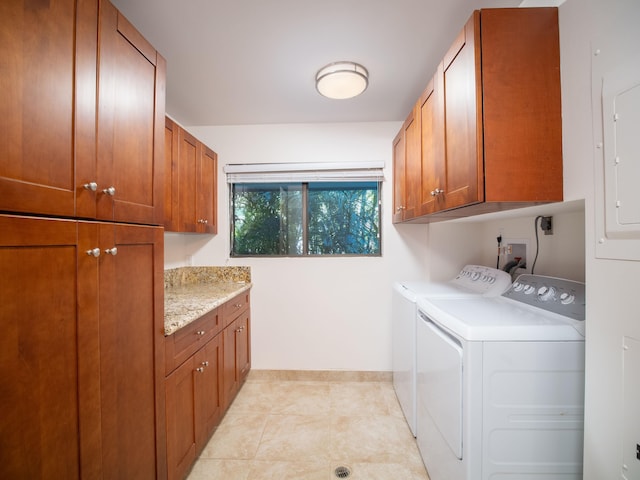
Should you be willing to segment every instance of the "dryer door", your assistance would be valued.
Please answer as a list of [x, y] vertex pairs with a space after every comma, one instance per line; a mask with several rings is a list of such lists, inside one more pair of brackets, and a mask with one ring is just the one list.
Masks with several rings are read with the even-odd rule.
[[462, 460], [462, 411], [463, 393], [462, 389], [463, 381], [463, 349], [460, 342], [426, 317], [423, 312], [419, 312], [418, 335], [419, 364], [418, 368], [420, 381], [425, 387], [420, 391], [425, 393], [422, 401], [438, 430], [457, 458]]

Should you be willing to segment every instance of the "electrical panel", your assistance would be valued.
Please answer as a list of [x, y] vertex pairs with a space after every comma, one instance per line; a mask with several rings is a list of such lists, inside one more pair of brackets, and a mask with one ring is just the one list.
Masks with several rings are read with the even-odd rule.
[[640, 260], [640, 192], [637, 182], [640, 177], [640, 100], [640, 57], [635, 58], [612, 71], [603, 72], [601, 78], [597, 72], [599, 57], [605, 54], [598, 53], [594, 58], [594, 88], [600, 88], [602, 134], [602, 139], [597, 139], [599, 133], [596, 129], [596, 256], [604, 258]]

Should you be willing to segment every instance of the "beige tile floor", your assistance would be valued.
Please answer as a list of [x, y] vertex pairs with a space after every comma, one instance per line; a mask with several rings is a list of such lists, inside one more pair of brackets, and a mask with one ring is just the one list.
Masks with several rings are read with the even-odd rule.
[[422, 462], [415, 441], [402, 414], [391, 381], [297, 380], [267, 379], [252, 372], [190, 473], [188, 480], [336, 480], [335, 468], [346, 465], [351, 472], [347, 479], [370, 480], [429, 480]]

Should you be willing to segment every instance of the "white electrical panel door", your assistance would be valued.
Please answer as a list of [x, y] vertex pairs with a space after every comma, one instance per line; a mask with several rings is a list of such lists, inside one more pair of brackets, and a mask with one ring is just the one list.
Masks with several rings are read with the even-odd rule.
[[602, 141], [597, 145], [601, 155], [596, 157], [596, 212], [597, 256], [605, 258], [640, 260], [640, 191], [638, 187], [640, 179], [640, 58], [636, 58], [613, 71], [602, 73], [600, 78], [593, 78], [601, 89], [602, 129]]
[[[607, 229], [617, 231], [624, 235], [624, 228], [632, 225], [632, 232], [640, 232], [640, 194], [638, 188], [640, 176], [640, 83], [638, 83], [616, 94], [613, 101], [614, 111], [613, 116], [615, 139], [615, 157], [613, 163], [612, 193], [614, 197], [616, 215]], [[640, 77], [636, 81], [640, 82]]]

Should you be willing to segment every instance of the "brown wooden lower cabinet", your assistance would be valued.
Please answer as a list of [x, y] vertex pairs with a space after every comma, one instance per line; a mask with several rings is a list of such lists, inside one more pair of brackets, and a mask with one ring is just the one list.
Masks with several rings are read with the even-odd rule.
[[241, 314], [230, 324], [224, 330], [224, 377], [223, 381], [224, 389], [224, 404], [226, 409], [231, 404], [236, 395], [247, 376], [250, 368], [250, 332], [249, 311], [247, 310]]
[[[78, 361], [81, 348], [76, 295], [78, 253], [76, 221], [52, 221], [4, 216], [0, 216], [0, 324], [2, 331], [0, 338], [0, 450], [0, 478], [59, 478], [72, 479], [80, 477], [80, 438], [79, 423], [80, 411]], [[51, 288], [51, 281], [55, 278], [56, 288]]]
[[[165, 339], [167, 358], [166, 397], [167, 462], [169, 479], [184, 479], [211, 436], [250, 370], [250, 326], [249, 293], [245, 292], [221, 306], [214, 312], [209, 313]], [[189, 351], [189, 345], [184, 344], [186, 338], [191, 337], [193, 345], [197, 345], [201, 336], [196, 332], [204, 332], [224, 322], [228, 326], [214, 336], [184, 361], [179, 352]], [[183, 361], [176, 368], [171, 358]], [[224, 318], [231, 311], [236, 318]], [[228, 308], [232, 305], [243, 305], [240, 307]], [[188, 335], [193, 330], [194, 334]]]
[[0, 379], [0, 478], [72, 479], [77, 478], [164, 478], [166, 474], [164, 431], [163, 353], [163, 233], [161, 228], [0, 215]]

